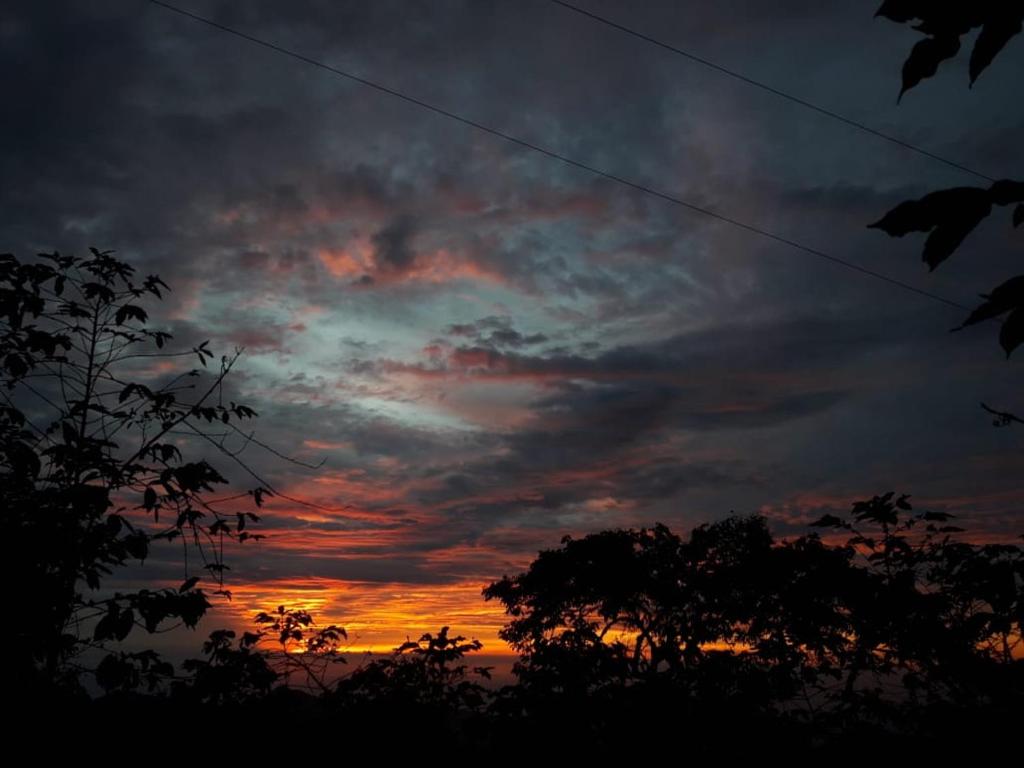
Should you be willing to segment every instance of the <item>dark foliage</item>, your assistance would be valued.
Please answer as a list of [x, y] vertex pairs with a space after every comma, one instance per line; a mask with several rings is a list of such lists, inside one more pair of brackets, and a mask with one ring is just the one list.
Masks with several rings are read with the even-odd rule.
[[975, 29], [981, 28], [970, 55], [969, 74], [972, 85], [1009, 41], [1021, 31], [1024, 18], [1024, 6], [1014, 0], [976, 0], [972, 2], [934, 2], [930, 0], [884, 0], [876, 15], [898, 23], [910, 24], [925, 37], [915, 44], [903, 66], [900, 98], [923, 80], [935, 75], [942, 61], [955, 57], [960, 50], [962, 37]]
[[400, 645], [390, 657], [371, 659], [337, 682], [333, 694], [325, 699], [325, 705], [351, 725], [367, 742], [387, 745], [393, 737], [395, 724], [400, 722], [403, 738], [419, 749], [484, 748], [488, 742], [489, 726], [486, 715], [490, 692], [482, 683], [490, 679], [490, 667], [468, 666], [463, 657], [482, 649], [480, 641], [449, 635], [449, 627], [444, 627], [435, 635], [428, 633]]
[[[961, 37], [980, 27], [970, 58], [970, 80], [972, 85], [1010, 40], [1021, 32], [1024, 19], [1024, 4], [1018, 0], [984, 0], [980, 2], [928, 2], [924, 0], [884, 0], [876, 15], [901, 23], [910, 23], [926, 37], [915, 45], [903, 68], [903, 84], [900, 96], [936, 72], [941, 61], [957, 55]], [[903, 202], [869, 227], [881, 229], [891, 236], [901, 237], [912, 232], [927, 232], [922, 258], [932, 271], [952, 255], [975, 228], [990, 215], [993, 206], [1013, 206], [1012, 226], [1017, 229], [1024, 221], [1024, 182], [1005, 179], [993, 182], [989, 188], [961, 187], [935, 191], [919, 199]], [[981, 296], [984, 300], [956, 330], [985, 321], [1002, 319], [998, 341], [1008, 358], [1024, 341], [1024, 276], [1015, 276]], [[996, 417], [992, 423], [997, 426], [1007, 426], [1022, 420], [1014, 414], [992, 408], [982, 402], [982, 409]]]
[[[152, 633], [174, 621], [193, 628], [211, 605], [197, 575], [185, 574], [181, 586], [114, 593], [105, 588], [106, 579], [131, 561], [144, 561], [155, 541], [189, 541], [206, 576], [221, 584], [224, 538], [246, 540], [245, 522], [259, 519], [253, 511], [222, 516], [207, 494], [227, 480], [209, 462], [183, 456], [181, 434], [222, 446], [207, 429], [213, 422], [225, 431], [256, 415], [251, 408], [221, 399], [221, 387], [238, 355], [222, 358], [218, 372], [205, 375], [187, 369], [159, 384], [144, 366], [191, 355], [205, 368], [213, 356], [205, 343], [179, 353], [166, 348], [171, 334], [148, 328], [145, 302], [161, 299], [168, 288], [156, 275], [139, 279], [131, 266], [95, 248], [87, 258], [43, 253], [33, 262], [0, 255], [0, 361], [2, 368], [0, 415], [0, 505], [9, 572], [27, 588], [8, 590], [9, 643], [15, 688], [43, 698], [76, 690], [80, 672], [93, 670], [102, 689], [118, 690], [144, 681], [149, 686], [168, 669], [151, 652], [102, 654], [109, 643], [124, 641], [136, 628]], [[250, 492], [257, 507], [265, 491]]]
[[[880, 220], [869, 227], [882, 230], [891, 236], [900, 237], [912, 232], [928, 232], [922, 257], [932, 270], [954, 253], [963, 241], [992, 210], [993, 205], [1003, 206], [1017, 204], [1013, 219], [1015, 228], [1024, 217], [1024, 182], [1004, 180], [996, 182], [989, 188], [961, 187], [933, 192], [918, 200], [906, 201], [890, 211]], [[973, 311], [959, 328], [1007, 315], [1002, 324], [999, 340], [1008, 358], [1024, 340], [1024, 276], [1017, 276], [996, 287], [990, 294], [982, 294], [985, 302]]]
[[930, 232], [921, 257], [932, 270], [954, 253], [966, 236], [991, 212], [993, 205], [1004, 206], [1024, 201], [1024, 183], [1005, 180], [994, 183], [989, 189], [970, 187], [952, 188], [931, 193], [920, 199], [902, 203], [869, 227], [880, 229], [892, 236], [901, 237], [912, 232]]
[[[501, 602], [510, 617], [501, 634], [519, 651], [514, 684], [496, 688], [488, 683], [489, 671], [468, 661], [482, 644], [440, 629], [335, 677], [311, 671], [317, 658], [332, 658], [342, 635], [334, 627], [313, 633], [309, 614], [284, 610], [258, 615], [256, 633], [213, 632], [201, 659], [190, 661], [172, 687], [153, 685], [150, 679], [163, 673], [148, 656], [107, 662], [111, 693], [80, 711], [86, 718], [115, 715], [132, 722], [176, 710], [214, 713], [222, 726], [279, 732], [345, 726], [346, 744], [373, 748], [377, 753], [458, 751], [497, 757], [514, 748], [541, 748], [547, 757], [597, 758], [685, 746], [689, 757], [758, 756], [769, 750], [825, 756], [845, 747], [891, 755], [910, 750], [919, 757], [957, 746], [995, 750], [1011, 744], [1024, 706], [1024, 549], [1013, 544], [967, 544], [948, 514], [914, 511], [907, 498], [890, 494], [855, 503], [847, 516], [827, 515], [811, 524], [822, 531], [779, 542], [761, 517], [731, 517], [679, 536], [665, 527], [598, 532], [541, 553], [526, 571], [488, 585], [483, 596]], [[317, 677], [313, 686], [289, 683], [294, 670]], [[260, 643], [266, 637], [280, 644], [276, 653]]]
[[844, 540], [831, 544], [814, 534], [783, 542], [774, 541], [762, 517], [733, 518], [695, 529], [686, 540], [663, 528], [611, 531], [563, 542], [562, 548], [542, 553], [527, 572], [492, 584], [484, 594], [503, 603], [511, 618], [501, 635], [523, 654], [516, 668], [519, 684], [506, 694], [524, 712], [583, 711], [596, 733], [610, 732], [622, 718], [658, 702], [702, 719], [710, 713], [742, 715], [757, 723], [771, 722], [811, 738], [866, 729], [926, 738], [938, 737], [931, 724], [935, 711], [1019, 708], [1024, 701], [1024, 664], [1020, 658], [1024, 618], [1024, 550], [1011, 544], [978, 546], [958, 541], [946, 514], [913, 512], [907, 498], [888, 495], [855, 504], [848, 519], [827, 516], [814, 523]]

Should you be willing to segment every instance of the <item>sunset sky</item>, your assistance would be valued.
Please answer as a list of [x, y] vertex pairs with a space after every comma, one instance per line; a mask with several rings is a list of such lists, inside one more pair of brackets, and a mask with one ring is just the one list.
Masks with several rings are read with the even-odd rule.
[[[278, 451], [324, 467], [308, 471], [251, 445], [245, 460], [283, 492], [316, 507], [272, 499], [258, 529], [267, 539], [229, 550], [231, 604], [220, 604], [206, 625], [241, 621], [256, 610], [287, 602], [348, 627], [355, 647], [384, 648], [445, 623], [499, 651], [500, 609], [479, 597], [483, 585], [522, 568], [566, 534], [663, 522], [679, 530], [735, 512], [767, 514], [779, 535], [797, 534], [813, 518], [888, 489], [912, 494], [916, 504], [962, 514], [978, 536], [998, 538], [1024, 533], [1024, 430], [993, 428], [978, 402], [1024, 411], [1021, 352], [1008, 363], [990, 326], [949, 333], [965, 316], [958, 310], [589, 174], [413, 105], [138, 0], [12, 2], [1, 8], [0, 252], [114, 250], [144, 273], [158, 272], [173, 290], [153, 319], [186, 347], [207, 338], [219, 354], [244, 345], [230, 396], [257, 409], [256, 437]], [[891, 239], [867, 226], [895, 204], [940, 187], [981, 184], [976, 178], [794, 105], [542, 0], [306, 2], [179, 0], [182, 7], [549, 149], [968, 305], [1019, 269], [1023, 234], [1000, 209], [934, 275], [920, 262], [920, 238]], [[872, 17], [873, 3], [579, 1], [582, 6], [997, 178], [1024, 176], [1023, 42], [1015, 39], [970, 90], [965, 54], [896, 103], [903, 61], [918, 36], [908, 28]], [[178, 549], [167, 549], [130, 577], [177, 584], [183, 570]], [[241, 491], [256, 483], [221, 458], [216, 463]]]

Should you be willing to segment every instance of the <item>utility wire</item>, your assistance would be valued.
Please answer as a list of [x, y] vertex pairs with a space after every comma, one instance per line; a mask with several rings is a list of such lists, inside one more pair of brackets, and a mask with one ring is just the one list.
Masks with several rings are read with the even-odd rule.
[[986, 181], [995, 183], [996, 179], [985, 174], [853, 119], [752, 78], [702, 57], [631, 28], [564, 0], [549, 0], [549, 2], [614, 29], [681, 56], [691, 61], [777, 96], [911, 151]]
[[160, 0], [146, 0], [153, 4], [242, 39], [384, 93], [553, 159], [632, 189], [674, 204], [800, 251], [874, 278], [957, 309], [968, 310], [966, 305], [917, 287], [898, 279], [775, 233], [617, 175], [465, 117], [425, 101], [327, 64], [279, 45], [248, 34]]

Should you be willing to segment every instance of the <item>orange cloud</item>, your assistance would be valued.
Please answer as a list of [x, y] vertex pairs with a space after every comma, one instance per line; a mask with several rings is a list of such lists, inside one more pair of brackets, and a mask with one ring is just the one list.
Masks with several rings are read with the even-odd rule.
[[353, 448], [351, 441], [342, 441], [336, 442], [312, 439], [303, 440], [303, 446], [315, 450], [340, 450]]
[[381, 263], [370, 240], [364, 237], [353, 239], [342, 248], [322, 248], [316, 251], [317, 257], [330, 274], [337, 278], [353, 281], [370, 278], [373, 284], [387, 284], [413, 282], [432, 284], [441, 284], [462, 280], [505, 284], [505, 277], [497, 271], [488, 268], [469, 257], [444, 248], [418, 252], [410, 264], [401, 268]]

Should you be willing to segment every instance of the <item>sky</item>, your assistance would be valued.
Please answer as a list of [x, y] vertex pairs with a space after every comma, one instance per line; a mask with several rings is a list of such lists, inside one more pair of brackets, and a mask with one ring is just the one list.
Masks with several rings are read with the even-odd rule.
[[[218, 354], [245, 347], [230, 381], [233, 396], [257, 409], [256, 439], [320, 469], [306, 469], [250, 444], [244, 460], [277, 488], [316, 507], [273, 498], [262, 512], [261, 539], [229, 550], [231, 602], [219, 601], [210, 623], [242, 623], [255, 611], [285, 602], [346, 626], [356, 648], [384, 648], [447, 624], [500, 653], [501, 608], [483, 601], [479, 590], [572, 534], [662, 522], [681, 531], [735, 512], [765, 514], [779, 535], [798, 535], [813, 518], [890, 489], [964, 518], [977, 538], [1004, 539], [1024, 530], [1024, 432], [994, 428], [977, 403], [1021, 410], [1021, 359], [1007, 361], [990, 326], [949, 333], [965, 313], [626, 187], [138, 0], [14, 2], [1, 8], [0, 251], [22, 254], [110, 247], [144, 274], [156, 272], [174, 289], [153, 318], [185, 347], [207, 338]], [[966, 304], [1014, 273], [1024, 235], [999, 209], [933, 274], [920, 262], [920, 238], [892, 239], [866, 226], [902, 200], [978, 180], [541, 0], [302, 2], [180, 0], [181, 7], [602, 169]], [[874, 18], [870, 2], [579, 2], [586, 8], [997, 178], [1024, 176], [1024, 104], [1018, 97], [1024, 42], [1015, 39], [969, 90], [965, 54], [897, 101], [901, 64], [918, 36], [909, 28]], [[184, 567], [177, 550], [162, 552], [124, 580], [178, 584]], [[255, 483], [223, 458], [217, 467], [243, 491]]]

